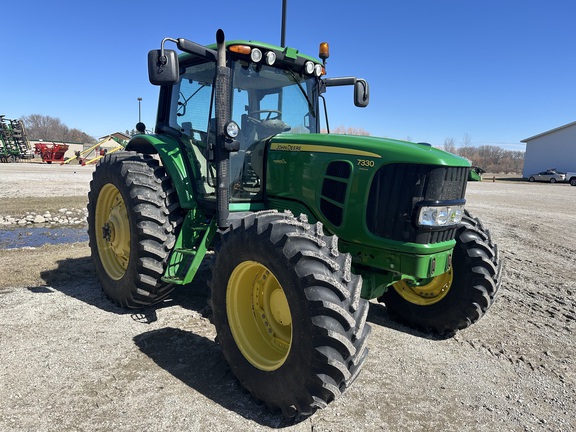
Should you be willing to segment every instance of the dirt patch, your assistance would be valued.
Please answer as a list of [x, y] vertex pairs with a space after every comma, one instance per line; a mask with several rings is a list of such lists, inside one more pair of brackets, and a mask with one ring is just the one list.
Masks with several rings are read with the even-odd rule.
[[[245, 430], [260, 431], [273, 429], [326, 431], [383, 430], [567, 431], [576, 429], [576, 377], [574, 337], [576, 330], [576, 216], [574, 205], [576, 189], [567, 185], [533, 184], [515, 181], [469, 183], [466, 206], [488, 226], [499, 246], [505, 266], [500, 294], [493, 308], [476, 325], [442, 341], [414, 331], [390, 321], [384, 306], [372, 302], [368, 319], [372, 326], [369, 357], [359, 379], [345, 395], [308, 419], [291, 422], [268, 412], [239, 386], [222, 356], [209, 315], [206, 265], [193, 284], [178, 289], [168, 301], [143, 311], [128, 311], [115, 307], [103, 295], [95, 279], [87, 243], [22, 250], [0, 251], [0, 411], [0, 430], [36, 430]], [[64, 186], [85, 196], [90, 178], [76, 177], [77, 184]], [[60, 184], [58, 166], [53, 166], [51, 185]], [[6, 182], [6, 164], [0, 164], [0, 180]]]

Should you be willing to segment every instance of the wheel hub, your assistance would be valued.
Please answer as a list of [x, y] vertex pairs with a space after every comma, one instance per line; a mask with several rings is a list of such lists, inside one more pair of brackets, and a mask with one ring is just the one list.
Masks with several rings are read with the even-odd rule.
[[95, 226], [101, 228], [101, 236], [96, 239], [99, 252], [102, 264], [108, 276], [115, 280], [119, 279], [123, 276], [128, 265], [130, 254], [130, 228], [127, 210], [122, 196], [117, 188], [111, 184], [107, 184], [101, 190], [97, 200], [95, 216]]
[[112, 237], [112, 228], [110, 224], [106, 222], [102, 228], [102, 237], [105, 241], [110, 242]]
[[270, 307], [274, 320], [281, 325], [286, 326], [291, 324], [291, 319], [289, 307], [286, 297], [281, 289], [277, 289], [272, 292], [270, 299]]
[[254, 261], [245, 261], [238, 265], [231, 274], [227, 289], [227, 314], [231, 332], [238, 347], [246, 359], [254, 366], [261, 370], [270, 371], [278, 369], [285, 361], [289, 353], [292, 340], [292, 322], [289, 304], [285, 294], [277, 279], [266, 266]]
[[451, 267], [447, 272], [418, 285], [410, 283], [406, 281], [400, 281], [394, 284], [393, 287], [401, 297], [410, 302], [417, 305], [426, 306], [436, 303], [443, 299], [448, 293], [451, 287], [453, 278], [453, 271]]

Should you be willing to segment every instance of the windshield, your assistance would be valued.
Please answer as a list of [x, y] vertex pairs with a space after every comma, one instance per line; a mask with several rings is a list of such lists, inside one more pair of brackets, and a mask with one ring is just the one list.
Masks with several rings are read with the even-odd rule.
[[[316, 78], [303, 76], [288, 70], [240, 61], [232, 62], [233, 71], [232, 90], [232, 119], [238, 123], [244, 133], [241, 138], [247, 143], [256, 139], [260, 140], [279, 133], [317, 133], [318, 124], [317, 117], [317, 87]], [[192, 123], [193, 129], [208, 132], [210, 119], [214, 117], [214, 107], [212, 101], [213, 82], [215, 71], [215, 65], [209, 61], [190, 65], [184, 69], [179, 85], [173, 87], [171, 126], [181, 131], [186, 123]]]
[[[246, 138], [252, 140], [252, 136], [256, 132], [256, 139], [261, 139], [279, 133], [317, 133], [317, 108], [313, 102], [317, 99], [314, 94], [316, 87], [316, 79], [312, 77], [305, 77], [292, 71], [259, 64], [238, 61], [234, 63], [233, 80], [233, 97], [232, 119], [238, 123], [243, 131], [247, 121], [256, 126]], [[273, 122], [269, 120], [281, 120], [282, 122]]]
[[240, 133], [237, 139], [240, 143], [240, 151], [230, 154], [230, 170], [233, 195], [238, 197], [260, 193], [260, 181], [264, 174], [264, 148], [269, 138], [279, 134], [316, 133], [318, 125], [317, 117], [316, 96], [317, 83], [315, 78], [302, 76], [291, 71], [265, 65], [237, 61], [233, 64], [232, 99], [232, 118], [240, 127]]

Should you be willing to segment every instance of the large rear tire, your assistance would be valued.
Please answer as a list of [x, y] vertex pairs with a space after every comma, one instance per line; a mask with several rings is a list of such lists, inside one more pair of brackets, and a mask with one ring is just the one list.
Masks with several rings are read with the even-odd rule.
[[90, 184], [88, 208], [88, 231], [92, 258], [101, 286], [108, 297], [120, 306], [133, 308], [146, 306], [162, 300], [172, 291], [173, 285], [161, 281], [169, 254], [174, 245], [182, 218], [181, 211], [175, 190], [163, 167], [149, 155], [122, 151], [107, 155], [99, 161]]
[[352, 384], [363, 365], [367, 352], [366, 343], [370, 328], [365, 322], [370, 304], [360, 297], [362, 279], [350, 272], [351, 256], [339, 254], [337, 247], [337, 238], [323, 235], [321, 224], [311, 225], [288, 214], [266, 211], [248, 216], [223, 235], [213, 265], [213, 273], [211, 281], [213, 313], [219, 342], [231, 369], [242, 385], [272, 410], [281, 409], [285, 416], [308, 415], [334, 400]]
[[426, 331], [430, 331], [440, 334], [449, 334], [465, 328], [478, 321], [493, 303], [501, 282], [501, 264], [497, 247], [492, 241], [489, 231], [484, 228], [478, 218], [473, 219], [467, 211], [457, 232], [451, 270], [431, 280], [426, 284], [417, 286], [402, 281], [395, 284], [378, 300], [385, 303], [390, 314], [410, 326]]

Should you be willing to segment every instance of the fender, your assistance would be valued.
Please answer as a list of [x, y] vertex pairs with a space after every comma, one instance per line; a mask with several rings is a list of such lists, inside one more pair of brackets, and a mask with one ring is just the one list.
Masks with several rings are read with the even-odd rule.
[[189, 209], [197, 207], [196, 192], [195, 186], [192, 181], [196, 176], [197, 173], [192, 172], [194, 166], [186, 157], [186, 153], [183, 149], [183, 144], [177, 139], [168, 135], [144, 134], [140, 134], [133, 137], [126, 146], [126, 150], [131, 151], [135, 151], [149, 155], [158, 154], [163, 165], [172, 181], [173, 184], [177, 191], [181, 207], [184, 209]]

